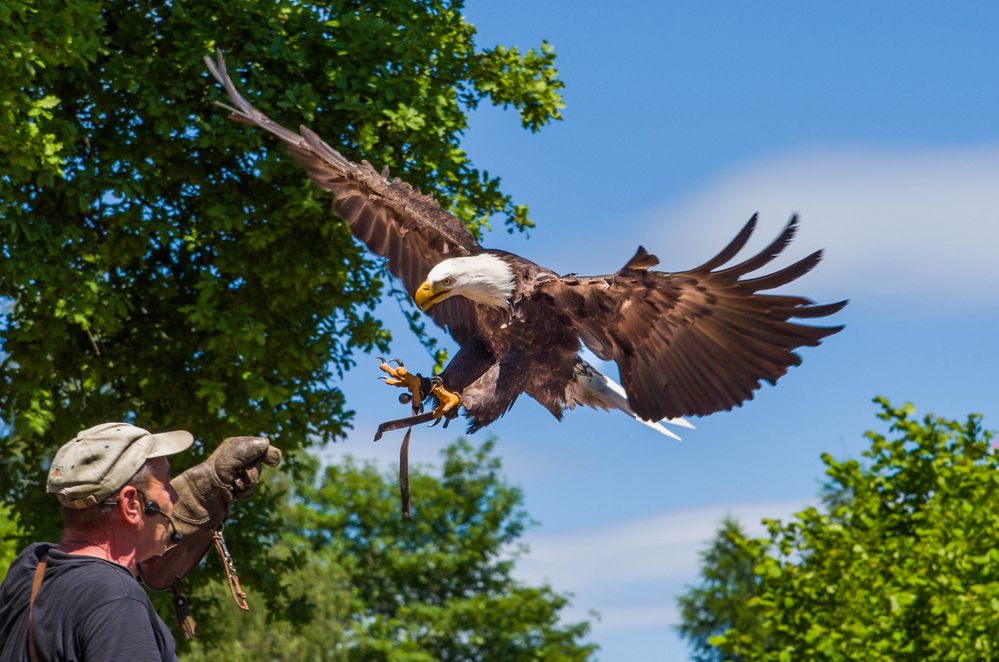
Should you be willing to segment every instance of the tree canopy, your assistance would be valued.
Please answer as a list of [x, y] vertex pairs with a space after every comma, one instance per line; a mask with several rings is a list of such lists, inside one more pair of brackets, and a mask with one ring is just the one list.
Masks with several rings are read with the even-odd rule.
[[999, 550], [995, 544], [999, 537], [999, 456], [978, 414], [959, 422], [928, 415], [919, 420], [912, 405], [896, 407], [881, 397], [879, 417], [889, 424], [888, 434], [867, 432], [870, 445], [861, 459], [838, 460], [823, 454], [829, 480], [822, 506], [803, 509], [789, 522], [769, 521], [769, 538], [752, 539], [730, 526], [724, 527], [712, 549], [726, 549], [725, 555], [707, 554], [702, 571], [705, 581], [682, 598], [683, 623], [680, 631], [706, 659], [794, 660], [805, 659], [923, 660], [979, 660], [999, 657]]
[[[55, 536], [59, 518], [43, 484], [53, 451], [80, 430], [104, 420], [129, 420], [154, 430], [182, 428], [196, 433], [197, 445], [175, 463], [175, 470], [197, 460], [228, 434], [263, 434], [289, 453], [288, 471], [302, 470], [299, 450], [340, 438], [352, 416], [337, 383], [358, 350], [385, 349], [390, 335], [370, 311], [386, 292], [383, 268], [352, 240], [344, 223], [333, 217], [329, 201], [276, 146], [227, 118], [211, 101], [221, 96], [201, 61], [217, 47], [226, 51], [231, 71], [256, 105], [289, 126], [305, 122], [350, 157], [389, 167], [439, 200], [478, 233], [496, 216], [512, 231], [532, 225], [526, 210], [501, 191], [499, 179], [472, 165], [459, 144], [470, 113], [482, 101], [516, 109], [525, 128], [534, 131], [557, 117], [561, 103], [553, 49], [479, 48], [475, 30], [462, 16], [462, 2], [444, 0], [203, 2], [15, 1], [0, 8], [6, 56], [0, 66], [0, 159], [11, 165], [0, 174], [0, 333], [0, 493], [33, 538]], [[276, 531], [273, 508], [239, 508], [229, 541], [243, 549], [244, 571], [264, 579], [278, 574], [266, 556]]]
[[[285, 577], [280, 603], [269, 609], [255, 599], [249, 613], [239, 612], [223, 598], [220, 605], [206, 607], [197, 620], [207, 631], [208, 646], [197, 639], [187, 659], [352, 660], [407, 660], [415, 662], [438, 660], [587, 660], [596, 647], [584, 641], [589, 625], [559, 623], [559, 614], [568, 601], [547, 586], [527, 586], [510, 577], [518, 555], [517, 540], [528, 523], [521, 492], [504, 481], [491, 439], [476, 448], [462, 440], [443, 450], [440, 475], [416, 468], [410, 475], [415, 496], [413, 520], [401, 518], [396, 474], [352, 462], [325, 467], [318, 482], [304, 481], [295, 486], [279, 479], [280, 511], [285, 527], [274, 554], [294, 559], [294, 570]], [[218, 579], [197, 589], [196, 596], [225, 591]]]

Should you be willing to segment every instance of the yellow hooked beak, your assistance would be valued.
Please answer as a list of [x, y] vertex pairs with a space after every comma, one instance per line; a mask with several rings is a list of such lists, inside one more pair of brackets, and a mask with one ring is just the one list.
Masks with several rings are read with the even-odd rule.
[[451, 289], [445, 289], [435, 292], [432, 285], [429, 281], [424, 281], [417, 290], [414, 296], [417, 305], [422, 311], [426, 311], [435, 304], [445, 298], [451, 293]]

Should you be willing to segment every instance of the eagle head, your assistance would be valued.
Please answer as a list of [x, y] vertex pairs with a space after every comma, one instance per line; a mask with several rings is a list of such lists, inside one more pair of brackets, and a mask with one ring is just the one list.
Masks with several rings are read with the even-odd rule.
[[456, 295], [464, 296], [476, 303], [497, 308], [506, 308], [514, 289], [515, 280], [512, 268], [501, 258], [491, 254], [486, 253], [474, 256], [450, 258], [440, 262], [432, 268], [426, 279], [418, 288], [414, 297], [419, 308], [424, 311], [441, 301]]

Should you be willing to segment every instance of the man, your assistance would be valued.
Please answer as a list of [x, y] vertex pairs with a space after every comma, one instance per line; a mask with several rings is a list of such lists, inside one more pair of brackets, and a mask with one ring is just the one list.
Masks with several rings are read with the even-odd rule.
[[127, 423], [105, 423], [83, 431], [57, 451], [49, 472], [47, 490], [55, 494], [63, 509], [64, 529], [60, 544], [36, 543], [29, 546], [13, 562], [0, 590], [0, 662], [34, 660], [176, 660], [174, 639], [156, 612], [138, 580], [163, 589], [190, 571], [207, 550], [213, 532], [225, 518], [234, 498], [247, 498], [259, 478], [260, 464], [278, 465], [281, 452], [262, 437], [226, 438], [207, 460], [170, 481], [169, 456], [187, 449], [194, 440], [189, 432], [177, 431], [154, 434]]

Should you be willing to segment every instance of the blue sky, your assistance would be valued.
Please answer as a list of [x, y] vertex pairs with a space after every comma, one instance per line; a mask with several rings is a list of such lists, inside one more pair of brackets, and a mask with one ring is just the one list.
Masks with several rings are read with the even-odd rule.
[[[575, 594], [569, 618], [601, 613], [592, 637], [602, 646], [599, 660], [687, 660], [687, 649], [670, 628], [676, 621], [675, 595], [697, 580], [697, 555], [727, 512], [758, 532], [760, 517], [784, 517], [814, 499], [822, 479], [821, 452], [856, 457], [864, 447], [863, 430], [879, 427], [871, 399], [878, 394], [951, 418], [981, 411], [989, 428], [999, 427], [997, 400], [999, 289], [995, 255], [999, 233], [999, 3], [641, 2], [472, 2], [466, 8], [483, 48], [499, 43], [528, 49], [545, 38], [554, 44], [565, 89], [565, 120], [532, 135], [522, 130], [515, 113], [485, 108], [476, 113], [464, 144], [478, 166], [502, 177], [504, 190], [529, 207], [538, 227], [525, 237], [492, 231], [485, 245], [517, 252], [559, 272], [608, 273], [620, 267], [641, 243], [660, 257], [663, 270], [689, 269], [711, 256], [758, 210], [762, 217], [750, 250], [774, 238], [793, 211], [801, 214], [801, 231], [782, 265], [824, 247], [824, 263], [787, 290], [823, 301], [852, 300], [835, 320], [848, 328], [816, 349], [802, 350], [803, 364], [741, 408], [698, 420], [677, 444], [618, 414], [572, 411], [561, 424], [526, 397], [504, 419], [478, 435], [496, 434], [508, 479], [524, 488], [528, 510], [540, 523], [526, 538], [532, 550], [520, 563], [519, 575]], [[377, 359], [362, 357], [343, 385], [357, 417], [354, 434], [327, 451], [332, 459], [347, 453], [393, 464], [399, 439], [370, 444], [376, 423], [402, 413], [395, 396], [375, 381]], [[414, 369], [429, 369], [429, 358], [412, 340], [392, 304], [379, 309], [395, 332], [393, 352]], [[453, 429], [414, 432], [413, 460], [433, 464], [440, 447], [460, 434]]]

